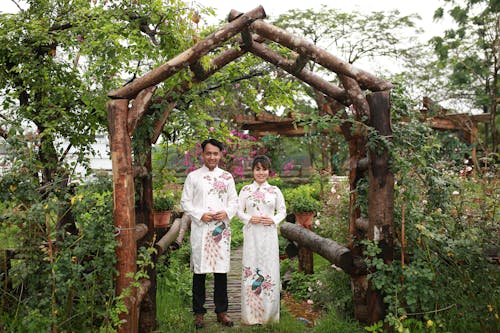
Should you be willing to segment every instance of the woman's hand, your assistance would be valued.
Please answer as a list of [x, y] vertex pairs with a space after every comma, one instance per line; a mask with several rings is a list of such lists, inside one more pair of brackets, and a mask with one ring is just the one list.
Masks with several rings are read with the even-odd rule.
[[252, 216], [249, 221], [250, 223], [255, 224], [260, 224], [261, 222], [261, 216]]
[[273, 219], [269, 217], [263, 217], [265, 216], [261, 217], [261, 223], [267, 226], [271, 225], [275, 224], [274, 223]]

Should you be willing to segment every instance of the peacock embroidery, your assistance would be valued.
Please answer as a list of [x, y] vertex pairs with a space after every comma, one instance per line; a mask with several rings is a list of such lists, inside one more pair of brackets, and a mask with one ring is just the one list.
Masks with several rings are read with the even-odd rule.
[[225, 254], [225, 251], [223, 251], [222, 243], [225, 244], [224, 248], [228, 248], [230, 241], [230, 237], [231, 235], [230, 230], [225, 223], [222, 221], [215, 225], [215, 227], [212, 231], [205, 234], [204, 249], [204, 253], [205, 261], [211, 268], [215, 269], [218, 260], [221, 260]]
[[[270, 275], [266, 275], [264, 276], [259, 268], [255, 268], [255, 272], [252, 272], [251, 267], [243, 267], [243, 279], [246, 280], [245, 283], [255, 295], [260, 295], [263, 291], [267, 295], [272, 294], [272, 287], [276, 284], [272, 280]], [[247, 283], [250, 282], [252, 283]]]

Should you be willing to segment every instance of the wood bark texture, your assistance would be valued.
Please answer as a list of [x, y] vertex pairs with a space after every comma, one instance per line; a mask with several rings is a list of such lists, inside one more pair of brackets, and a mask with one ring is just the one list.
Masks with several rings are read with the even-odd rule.
[[136, 270], [136, 254], [134, 196], [134, 184], [130, 138], [127, 131], [128, 99], [119, 99], [108, 102], [107, 106], [108, 120], [108, 128], [111, 140], [110, 144], [113, 173], [113, 217], [117, 235], [118, 245], [116, 249], [117, 257], [117, 269], [119, 273], [116, 278], [116, 292], [118, 296], [129, 288], [131, 296], [123, 299], [129, 312], [120, 314], [120, 318], [126, 321], [119, 327], [119, 332], [138, 332], [136, 288], [131, 285], [134, 280], [128, 273], [135, 274]]

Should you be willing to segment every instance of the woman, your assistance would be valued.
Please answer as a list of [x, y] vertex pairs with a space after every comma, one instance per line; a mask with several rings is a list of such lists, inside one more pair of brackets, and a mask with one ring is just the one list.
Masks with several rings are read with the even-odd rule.
[[239, 203], [238, 216], [244, 224], [243, 233], [244, 237], [242, 266], [241, 314], [242, 322], [249, 325], [270, 323], [279, 321], [280, 303], [280, 279], [279, 250], [277, 228], [278, 224], [286, 217], [286, 208], [283, 196], [278, 187], [270, 185], [267, 181], [270, 170], [270, 161], [267, 156], [256, 156], [252, 164], [254, 179], [253, 183], [242, 188], [239, 195]]

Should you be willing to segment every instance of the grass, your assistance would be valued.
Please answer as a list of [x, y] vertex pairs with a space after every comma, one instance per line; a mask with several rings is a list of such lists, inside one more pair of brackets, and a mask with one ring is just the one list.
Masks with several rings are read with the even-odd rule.
[[[195, 332], [191, 310], [191, 273], [186, 262], [188, 255], [188, 245], [177, 251], [173, 252], [169, 260], [168, 267], [164, 267], [159, 273], [157, 283], [157, 307], [158, 329], [154, 332], [169, 332], [182, 333]], [[314, 327], [309, 327], [302, 321], [291, 314], [286, 307], [282, 300], [280, 318], [278, 323], [260, 326], [245, 326], [238, 322], [231, 328], [226, 328], [217, 323], [213, 313], [206, 313], [206, 327], [200, 331], [204, 333], [235, 332], [272, 332], [301, 333], [305, 332], [318, 333], [345, 332], [364, 332], [359, 324], [351, 320], [341, 318], [333, 307], [325, 311]], [[331, 270], [329, 261], [315, 254], [314, 260], [316, 271]]]

